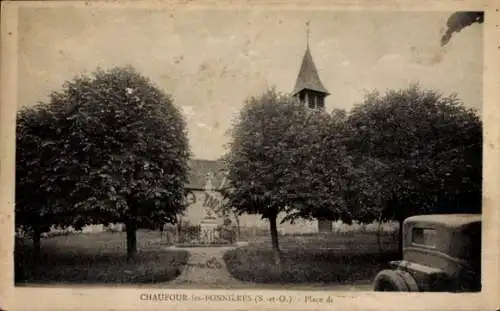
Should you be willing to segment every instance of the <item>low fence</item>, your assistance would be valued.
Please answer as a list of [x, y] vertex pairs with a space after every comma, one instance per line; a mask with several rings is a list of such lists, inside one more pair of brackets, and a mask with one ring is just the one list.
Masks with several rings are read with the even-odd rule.
[[[185, 223], [180, 226], [174, 225], [166, 225], [161, 232], [161, 237], [162, 243], [170, 244], [181, 243], [201, 243], [205, 240], [209, 240], [213, 243], [222, 244], [231, 244], [240, 241], [247, 241], [249, 242], [270, 237], [270, 230], [268, 226], [259, 225], [255, 226], [240, 226], [239, 228], [235, 225], [224, 226], [220, 225], [212, 232], [213, 236], [205, 236], [208, 234], [201, 231], [200, 225]], [[398, 229], [398, 224], [393, 222], [378, 224], [379, 223], [363, 224], [356, 223], [352, 224], [347, 224], [339, 222], [334, 222], [332, 226], [332, 231], [323, 233], [313, 232], [307, 232], [289, 231], [284, 228], [278, 228], [278, 236], [303, 236], [330, 235], [345, 236], [362, 234], [368, 236], [395, 236], [397, 239]], [[118, 232], [124, 229], [122, 224], [114, 224], [107, 226], [98, 225], [85, 227], [82, 231], [78, 231], [72, 228], [52, 228], [50, 232], [44, 233], [43, 237], [81, 233], [96, 233], [106, 231]], [[16, 232], [16, 236], [24, 236], [24, 232], [20, 231]]]
[[293, 233], [289, 235], [295, 235], [302, 236], [324, 234], [329, 234], [333, 233], [339, 235], [351, 235], [356, 233], [379, 234], [384, 236], [397, 234], [399, 231], [399, 224], [396, 222], [387, 222], [379, 223], [375, 222], [367, 224], [357, 223], [348, 224], [340, 222], [333, 222], [332, 228], [331, 232], [327, 232], [321, 233], [317, 232], [297, 233]]
[[201, 225], [183, 225], [179, 226], [165, 226], [163, 233], [164, 239], [168, 240], [169, 243], [190, 244], [204, 244], [208, 243], [213, 244], [232, 244], [238, 241], [238, 231], [236, 226], [218, 226], [211, 230], [202, 230]]

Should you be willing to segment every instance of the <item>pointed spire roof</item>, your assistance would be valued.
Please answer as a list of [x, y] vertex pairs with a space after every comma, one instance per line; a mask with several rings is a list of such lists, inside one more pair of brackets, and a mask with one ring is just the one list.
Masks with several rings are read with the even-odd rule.
[[295, 95], [301, 91], [306, 89], [329, 95], [329, 93], [322, 83], [320, 79], [309, 48], [307, 44], [307, 48], [303, 57], [302, 63], [300, 69], [292, 95]]

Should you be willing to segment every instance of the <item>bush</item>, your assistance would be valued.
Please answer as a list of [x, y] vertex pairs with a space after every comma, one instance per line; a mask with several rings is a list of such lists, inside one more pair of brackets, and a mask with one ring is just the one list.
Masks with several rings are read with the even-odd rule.
[[75, 283], [79, 284], [86, 283], [129, 283], [133, 284], [142, 283], [151, 283], [169, 281], [180, 275], [182, 266], [187, 263], [188, 253], [183, 251], [178, 251], [174, 252], [140, 252], [133, 261], [127, 261], [126, 256], [121, 254], [117, 254], [113, 255], [109, 254], [89, 256], [78, 256], [78, 258], [70, 258], [62, 256], [47, 255], [42, 257], [40, 261], [34, 262], [17, 258], [16, 263], [17, 267], [16, 276], [16, 283]]
[[226, 252], [223, 257], [230, 274], [237, 279], [248, 282], [265, 283], [337, 283], [370, 282], [379, 271], [388, 267], [388, 261], [397, 259], [397, 254], [392, 252], [378, 253], [358, 253], [340, 252], [336, 250], [316, 250], [310, 249], [292, 250], [288, 252], [283, 252], [281, 265], [279, 267], [274, 264], [271, 250], [248, 246]]

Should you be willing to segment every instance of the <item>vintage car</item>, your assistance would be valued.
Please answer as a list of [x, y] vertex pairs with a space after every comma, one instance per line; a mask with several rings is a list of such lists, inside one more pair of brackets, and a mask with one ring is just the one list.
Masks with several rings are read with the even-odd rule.
[[403, 260], [393, 261], [389, 263], [392, 268], [379, 272], [374, 279], [374, 291], [392, 291], [421, 292], [425, 291], [444, 292], [468, 292], [481, 290], [481, 214], [450, 214], [448, 215], [420, 215], [407, 218], [403, 224]]

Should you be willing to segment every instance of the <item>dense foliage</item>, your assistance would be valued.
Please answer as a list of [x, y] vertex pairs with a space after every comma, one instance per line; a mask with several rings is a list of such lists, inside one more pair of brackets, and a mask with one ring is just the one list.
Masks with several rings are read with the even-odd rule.
[[359, 161], [376, 161], [381, 165], [371, 165], [365, 166], [372, 176], [377, 176], [377, 182], [383, 185], [380, 189], [387, 204], [391, 206], [390, 214], [402, 216], [395, 218], [400, 219], [412, 214], [436, 212], [443, 213], [466, 212], [481, 212], [482, 154], [482, 129], [481, 122], [475, 111], [465, 108], [455, 96], [444, 97], [436, 92], [423, 90], [416, 85], [409, 88], [398, 91], [390, 91], [383, 95], [373, 93], [368, 96], [363, 104], [356, 107], [352, 110], [348, 120], [353, 131], [350, 137], [350, 153]]
[[126, 224], [127, 230], [128, 253], [132, 258], [136, 251], [135, 233], [137, 226], [157, 222], [174, 222], [176, 216], [184, 207], [182, 203], [187, 175], [188, 144], [183, 117], [173, 104], [172, 99], [131, 68], [116, 68], [105, 71], [98, 70], [89, 76], [78, 77], [66, 83], [61, 90], [51, 94], [49, 102], [19, 111], [17, 120], [16, 225], [31, 229], [35, 236], [52, 225], [81, 227], [90, 224], [104, 224], [119, 222]]
[[401, 223], [408, 216], [423, 213], [481, 213], [482, 179], [482, 123], [475, 111], [468, 109], [454, 96], [445, 97], [434, 91], [423, 90], [414, 84], [406, 89], [389, 91], [384, 95], [373, 93], [366, 97], [365, 102], [352, 110], [348, 120], [352, 132], [348, 149], [358, 163], [364, 167], [363, 174], [372, 180], [364, 185], [357, 193], [373, 190], [367, 198], [368, 205], [361, 204], [360, 209], [366, 211], [378, 207], [379, 216], [384, 219], [395, 219]]
[[297, 218], [323, 218], [335, 220], [368, 222], [393, 219], [401, 222], [407, 217], [421, 213], [473, 213], [481, 211], [482, 159], [482, 124], [475, 111], [468, 109], [454, 96], [445, 97], [434, 91], [423, 90], [416, 84], [402, 90], [392, 90], [382, 95], [375, 92], [367, 95], [363, 103], [354, 107], [349, 113], [339, 110], [329, 113], [313, 112], [289, 97], [271, 91], [247, 101], [233, 129], [229, 153], [227, 157], [229, 186], [226, 194], [229, 206], [241, 213], [256, 213], [270, 221], [276, 263], [280, 263], [276, 227], [276, 215], [285, 213], [284, 221], [292, 221]]

